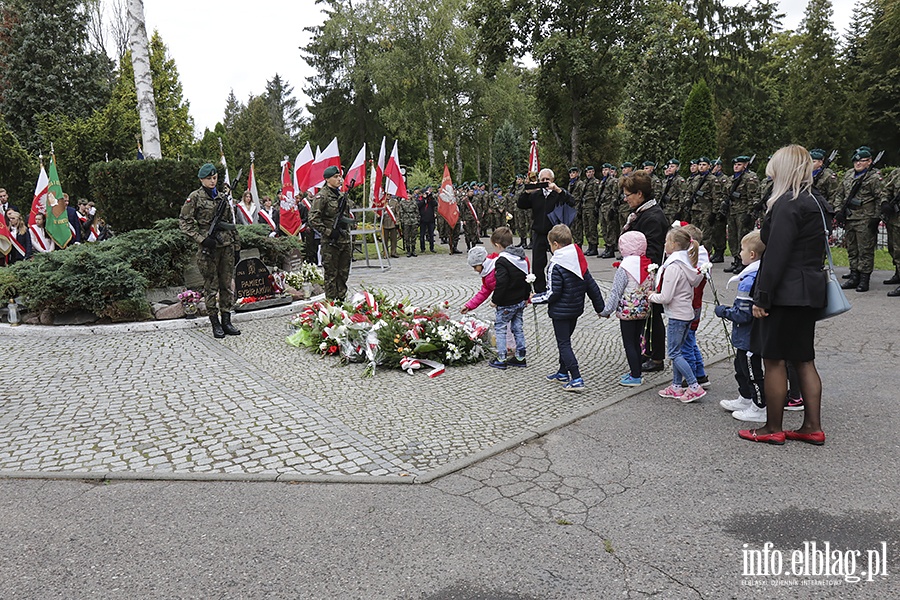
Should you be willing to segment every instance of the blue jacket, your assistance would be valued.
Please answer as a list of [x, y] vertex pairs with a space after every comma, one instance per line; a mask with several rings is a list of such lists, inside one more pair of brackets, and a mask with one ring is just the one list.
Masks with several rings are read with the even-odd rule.
[[750, 350], [751, 325], [753, 321], [752, 310], [753, 304], [751, 294], [751, 290], [756, 279], [758, 271], [754, 271], [743, 276], [739, 281], [737, 294], [733, 306], [718, 305], [714, 308], [716, 316], [733, 322], [731, 338], [733, 346], [739, 350]]
[[575, 319], [583, 314], [585, 294], [590, 297], [595, 312], [600, 313], [604, 307], [604, 302], [600, 289], [589, 271], [585, 271], [583, 280], [570, 271], [557, 264], [551, 264], [547, 290], [532, 297], [532, 304], [548, 303], [548, 314], [551, 319]]

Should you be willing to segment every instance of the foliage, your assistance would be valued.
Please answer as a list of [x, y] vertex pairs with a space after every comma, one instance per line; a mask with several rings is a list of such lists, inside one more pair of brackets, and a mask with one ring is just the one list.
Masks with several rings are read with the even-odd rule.
[[896, 165], [900, 159], [900, 106], [897, 101], [900, 96], [900, 0], [882, 0], [882, 9], [874, 20], [866, 38], [863, 53], [864, 66], [860, 74], [861, 83], [866, 94], [866, 106], [865, 117], [868, 126], [864, 137], [876, 148], [886, 149], [886, 160]]
[[80, 0], [9, 0], [0, 4], [0, 111], [22, 144], [31, 151], [39, 150], [35, 116], [47, 113], [71, 117], [87, 117], [99, 106], [104, 106], [109, 97], [109, 83], [112, 66], [107, 56], [88, 48], [88, 18]]
[[494, 136], [493, 150], [494, 162], [496, 169], [493, 179], [503, 185], [513, 182], [517, 173], [523, 170], [523, 165], [527, 164], [527, 146], [523, 135], [510, 120], [505, 120], [497, 130]]
[[[205, 161], [198, 159], [177, 160], [169, 158], [152, 160], [117, 160], [95, 163], [90, 167], [90, 189], [100, 211], [111, 226], [118, 232], [150, 227], [156, 220], [177, 217], [188, 195], [200, 186], [197, 177], [198, 169]], [[220, 173], [220, 181], [224, 179]]]
[[242, 250], [256, 248], [260, 254], [260, 260], [267, 265], [280, 267], [295, 249], [302, 251], [303, 245], [296, 236], [284, 236], [268, 237], [271, 230], [267, 225], [259, 224], [255, 225], [238, 225], [238, 232], [240, 237]]
[[147, 279], [149, 287], [161, 287], [182, 285], [182, 272], [194, 258], [197, 246], [179, 230], [177, 219], [162, 219], [153, 223], [151, 229], [139, 229], [120, 234], [102, 244], [105, 251], [118, 258], [122, 264], [127, 264]]
[[12, 269], [5, 268], [0, 270], [0, 304], [4, 304], [10, 299], [16, 297], [19, 293], [18, 291], [21, 285], [20, 281]]
[[0, 186], [6, 189], [12, 202], [25, 212], [29, 212], [34, 189], [34, 183], [37, 179], [38, 167], [36, 162], [20, 144], [14, 133], [10, 130], [5, 121], [0, 114], [0, 172], [2, 176]]
[[229, 160], [230, 171], [243, 166], [245, 176], [249, 173], [250, 153], [255, 152], [254, 171], [260, 195], [274, 195], [281, 187], [281, 162], [285, 156], [291, 156], [292, 144], [289, 137], [277, 129], [265, 96], [250, 97], [246, 106], [235, 115], [233, 127], [229, 132], [228, 138], [233, 152], [233, 159]]
[[682, 122], [679, 140], [680, 155], [686, 167], [687, 161], [702, 156], [712, 157], [716, 152], [716, 124], [713, 116], [712, 95], [704, 79], [700, 79], [693, 87], [685, 104], [682, 114]]
[[264, 97], [269, 108], [276, 130], [293, 140], [303, 124], [302, 113], [298, 100], [293, 96], [294, 88], [284, 80], [276, 73], [272, 79], [267, 81]]

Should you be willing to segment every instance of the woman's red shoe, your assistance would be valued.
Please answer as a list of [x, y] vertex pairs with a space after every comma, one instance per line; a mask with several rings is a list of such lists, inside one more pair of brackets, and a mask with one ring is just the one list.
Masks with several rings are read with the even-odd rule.
[[749, 441], [773, 444], [774, 445], [781, 445], [785, 444], [786, 434], [784, 431], [767, 434], [758, 434], [756, 429], [751, 430], [741, 430], [737, 433], [741, 438]]
[[825, 435], [824, 431], [821, 431], [809, 433], [802, 433], [798, 431], [787, 431], [784, 432], [787, 439], [796, 441], [800, 441], [816, 445], [823, 445], [825, 441]]

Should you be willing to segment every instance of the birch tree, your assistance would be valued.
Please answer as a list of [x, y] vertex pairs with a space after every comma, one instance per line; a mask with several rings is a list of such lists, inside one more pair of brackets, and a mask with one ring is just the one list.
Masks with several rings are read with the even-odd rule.
[[145, 24], [143, 5], [143, 0], [129, 0], [128, 9], [128, 19], [130, 26], [129, 36], [137, 99], [137, 107], [140, 120], [144, 156], [148, 158], [161, 158], [161, 144], [156, 111], [150, 62], [149, 44]]

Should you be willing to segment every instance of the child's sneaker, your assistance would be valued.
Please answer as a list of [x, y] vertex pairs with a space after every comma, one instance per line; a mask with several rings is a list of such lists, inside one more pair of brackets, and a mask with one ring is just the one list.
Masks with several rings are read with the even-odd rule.
[[561, 383], [568, 383], [570, 380], [569, 375], [566, 373], [557, 372], [546, 376], [546, 379], [550, 381], [557, 381]]
[[749, 408], [742, 410], [733, 412], [732, 415], [734, 418], [742, 421], [764, 423], [767, 421], [767, 412], [765, 408], [759, 408], [754, 404], [752, 402]]
[[489, 362], [489, 366], [498, 369], [503, 370], [507, 369], [507, 365], [506, 361], [498, 358], [494, 358]]
[[788, 397], [787, 402], [786, 400], [785, 410], [792, 411], [802, 411], [805, 407], [804, 402], [802, 397], [797, 399], [792, 398]]
[[687, 388], [684, 392], [679, 398], [680, 402], [685, 403], [691, 403], [705, 396], [707, 392], [701, 387], [697, 385], [696, 389]]
[[666, 388], [658, 392], [659, 396], [663, 398], [681, 398], [684, 392], [683, 388], [671, 385]]
[[705, 376], [701, 376], [697, 377], [697, 381], [699, 385], [705, 389], [708, 389], [711, 385], [708, 375], [703, 375]]
[[563, 389], [566, 391], [580, 392], [585, 386], [583, 379], [579, 377], [570, 381], [564, 385]]
[[740, 396], [736, 399], [732, 400], [721, 400], [719, 403], [722, 408], [731, 412], [749, 409], [753, 404], [752, 400]]
[[513, 356], [506, 361], [506, 365], [514, 367], [526, 367], [527, 365], [525, 357], [520, 358]]
[[628, 387], [636, 387], [642, 385], [643, 382], [641, 377], [636, 378], [632, 377], [630, 373], [625, 375], [620, 379], [619, 384]]

